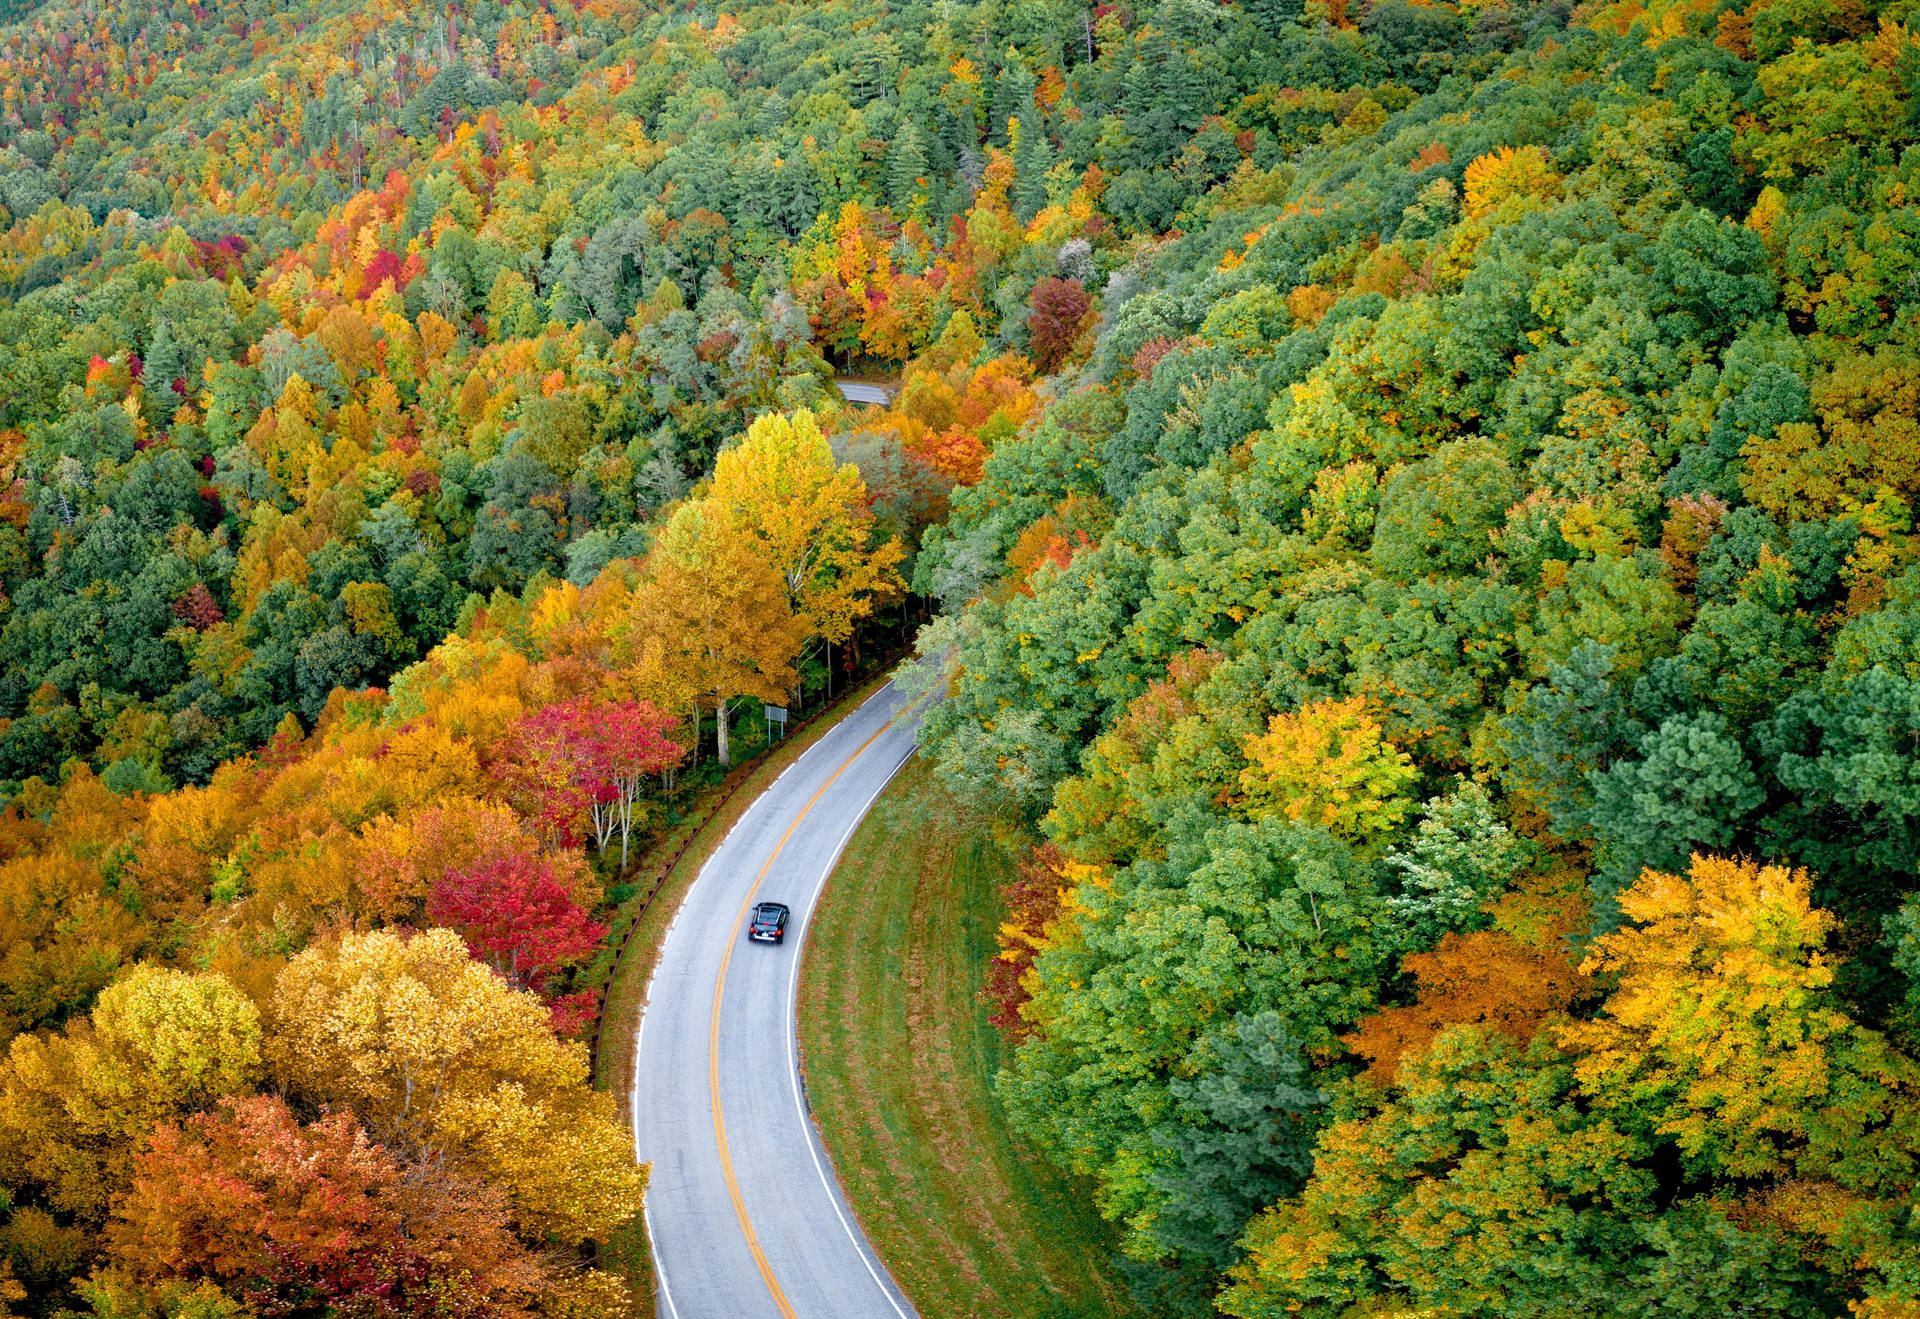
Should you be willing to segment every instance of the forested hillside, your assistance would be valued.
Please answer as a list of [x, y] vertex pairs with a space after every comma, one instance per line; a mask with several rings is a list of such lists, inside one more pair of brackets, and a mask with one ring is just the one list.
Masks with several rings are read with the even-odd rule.
[[[1920, 1245], [1911, 1211], [1920, 1165], [1920, 580], [1913, 514], [1920, 311], [1914, 42], [1901, 6], [1755, 2], [1452, 10], [1314, 8], [1278, 88], [1249, 89], [1218, 130], [1299, 149], [1248, 161], [1104, 282], [1090, 353], [1055, 378], [1035, 424], [998, 445], [917, 561], [915, 583], [949, 605], [924, 649], [946, 655], [949, 698], [927, 721], [941, 772], [1035, 841], [1002, 938], [998, 1020], [1019, 1046], [999, 1089], [1020, 1125], [1122, 1222], [1137, 1284], [1173, 1311], [1243, 1316], [1902, 1315], [1920, 1312]], [[1271, 116], [1319, 103], [1339, 120], [1287, 138]]]
[[[78, 12], [48, 7], [0, 37], [5, 116], [0, 302], [0, 462], [10, 474], [0, 533], [1, 779], [51, 778], [76, 754], [130, 788], [205, 781], [219, 762], [264, 741], [290, 711], [310, 726], [333, 687], [382, 682], [456, 626], [465, 601], [549, 575], [585, 584], [606, 561], [645, 549], [648, 526], [756, 411], [835, 402], [799, 290], [836, 317], [821, 342], [844, 357], [867, 336], [896, 358], [927, 339], [932, 311], [925, 278], [871, 313], [867, 298], [931, 259], [927, 229], [863, 211], [888, 163], [866, 155], [901, 115], [844, 9], [789, 28], [764, 12], [760, 36], [685, 14], [507, 12], [492, 4], [425, 23], [387, 12]], [[892, 444], [865, 462], [897, 528], [908, 531], [938, 505], [938, 482]], [[924, 161], [902, 157], [934, 227], [969, 196]], [[968, 291], [968, 304], [998, 324], [988, 288]], [[914, 325], [880, 326], [885, 306]], [[1023, 242], [1016, 225], [993, 259]]]
[[592, 976], [613, 908], [633, 895], [621, 864], [707, 770], [696, 715], [714, 713], [717, 755], [728, 757], [724, 701], [790, 699], [807, 645], [840, 640], [897, 585], [898, 542], [876, 538], [868, 491], [804, 413], [761, 418], [719, 461], [704, 494], [676, 505], [644, 560], [618, 559], [583, 590], [566, 581], [498, 597], [385, 688], [332, 692], [309, 735], [291, 713], [265, 749], [222, 765], [209, 782], [156, 795], [116, 788], [76, 759], [58, 787], [31, 779], [0, 818], [0, 1027], [11, 1041], [0, 1070], [0, 1299], [29, 1314], [625, 1315], [633, 1304], [623, 1279], [592, 1266], [594, 1247], [637, 1215], [645, 1182], [615, 1096], [590, 1088], [585, 1045], [600, 1000]]
[[[644, 1180], [576, 1042], [627, 843], [671, 806], [695, 760], [727, 756], [732, 703], [802, 693], [905, 583], [944, 606], [922, 649], [945, 659], [926, 751], [1022, 854], [994, 995], [1017, 1059], [999, 1090], [1019, 1126], [1120, 1224], [1141, 1301], [1168, 1314], [1537, 1316], [1920, 1314], [1920, 879], [1920, 443], [1920, 52], [1899, 2], [1819, 0], [1444, 4], [1386, 0], [741, 4], [54, 4], [0, 6], [0, 1025], [0, 1303], [39, 1315], [627, 1314], [631, 1298], [590, 1249], [636, 1213]], [[855, 413], [831, 389], [835, 370], [898, 374], [893, 405]]]

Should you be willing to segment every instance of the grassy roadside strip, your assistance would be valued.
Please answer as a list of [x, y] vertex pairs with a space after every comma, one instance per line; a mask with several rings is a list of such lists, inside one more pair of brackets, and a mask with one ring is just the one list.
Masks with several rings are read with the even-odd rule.
[[957, 805], [917, 757], [894, 780], [858, 829], [828, 884], [807, 936], [799, 1003], [799, 1028], [808, 1097], [847, 1194], [871, 1241], [925, 1319], [1095, 1319], [1133, 1315], [1124, 1287], [1104, 1266], [1115, 1246], [1115, 1233], [1091, 1210], [1087, 1195], [1025, 1148], [1009, 1129], [991, 1084], [1003, 1056], [980, 993], [995, 946], [999, 886], [1010, 877], [1011, 862], [988, 838], [966, 827]]
[[[606, 1016], [596, 1078], [597, 1087], [620, 1097], [623, 1109], [634, 1084], [635, 1039], [646, 990], [666, 930], [702, 866], [767, 784], [878, 689], [890, 675], [884, 668], [825, 714], [754, 762], [741, 766], [709, 789], [706, 799], [696, 803], [683, 824], [654, 842], [628, 873], [649, 876], [681, 847], [689, 832], [698, 830], [634, 929], [628, 951], [606, 989]], [[656, 1313], [651, 1255], [643, 1220], [638, 1217], [613, 1236], [600, 1251], [601, 1266], [623, 1276], [634, 1293], [636, 1314]], [[616, 929], [624, 928], [643, 899], [638, 894], [611, 918]], [[738, 782], [739, 788], [719, 811], [702, 823], [711, 802], [723, 796]]]

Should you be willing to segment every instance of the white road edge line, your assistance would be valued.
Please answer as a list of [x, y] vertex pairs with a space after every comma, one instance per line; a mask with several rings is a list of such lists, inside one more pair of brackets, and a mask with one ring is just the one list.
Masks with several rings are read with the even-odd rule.
[[[754, 806], [792, 770], [796, 768], [834, 733], [851, 722], [867, 705], [893, 687], [890, 678], [879, 690], [851, 710], [834, 726], [826, 730], [814, 744], [808, 747], [750, 802], [719, 842], [688, 888], [661, 938], [661, 948], [665, 946], [677, 924], [679, 916], [709, 867], [727, 846], [734, 834], [746, 821]], [[660, 965], [657, 960], [645, 989], [635, 1039], [635, 1076], [629, 1099], [630, 1133], [635, 1142], [637, 1159], [639, 1136], [639, 1071], [647, 1012], [651, 1002], [651, 990]], [[650, 1253], [659, 1290], [674, 1319], [679, 1319], [677, 1307], [673, 1301], [664, 1264], [659, 1252], [658, 1240], [653, 1230], [648, 1203], [643, 1194], [642, 1215], [648, 1237]], [[797, 1097], [798, 1073], [797, 1047], [794, 1043], [793, 986], [790, 982], [788, 1009], [789, 1059]], [[840, 1210], [837, 1195], [832, 1194], [833, 1188], [829, 1186], [829, 1191], [842, 1225], [847, 1230], [870, 1273], [874, 1272], [873, 1264], [867, 1260], [867, 1253]], [[838, 846], [843, 849], [851, 833], [887, 784], [883, 783], [870, 799]], [[803, 1105], [801, 1109], [802, 1125], [808, 1130], [810, 1151], [813, 1155], [817, 1172], [825, 1182], [824, 1172], [820, 1169], [818, 1152], [812, 1149], [814, 1143], [811, 1126], [806, 1120]], [[887, 1287], [875, 1273], [875, 1280], [901, 1319], [914, 1319], [902, 1311]], [[826, 879], [823, 874], [809, 903], [808, 918]], [[839, 856], [838, 850], [828, 868], [829, 875]], [[799, 964], [798, 951], [801, 944], [796, 944], [795, 967]], [[803, 922], [800, 938], [803, 944], [805, 927]], [[899, 771], [897, 765], [887, 782]], [[893, 715], [889, 715], [888, 722], [892, 722]]]
[[836, 1182], [828, 1178], [822, 1163], [819, 1136], [808, 1119], [801, 1086], [797, 1032], [797, 980], [804, 952], [806, 931], [823, 890], [853, 834], [875, 802], [917, 748], [911, 746], [869, 796], [844, 832], [812, 891], [800, 929], [789, 982], [786, 1010], [791, 1084], [797, 1112], [806, 1135], [813, 1164], [839, 1220], [873, 1280], [900, 1319], [916, 1319], [900, 1306], [898, 1285], [888, 1276], [884, 1281], [871, 1253], [871, 1248], [855, 1230], [841, 1204], [841, 1196]]
[[[650, 1256], [661, 1296], [672, 1319], [679, 1319], [677, 1307], [673, 1300], [659, 1251], [651, 1220], [648, 1200], [643, 1191], [642, 1208], [643, 1223], [648, 1239]], [[636, 1081], [629, 1099], [630, 1133], [636, 1144], [636, 1162], [638, 1153], [638, 1109], [639, 1089]], [[646, 1018], [644, 1001], [636, 1030], [634, 1058], [636, 1075], [642, 1048]], [[649, 990], [652, 984], [649, 976]]]
[[677, 1307], [674, 1303], [653, 1231], [650, 1214], [643, 1199], [642, 1217], [649, 1240], [649, 1249], [660, 1294], [672, 1319], [679, 1319]]

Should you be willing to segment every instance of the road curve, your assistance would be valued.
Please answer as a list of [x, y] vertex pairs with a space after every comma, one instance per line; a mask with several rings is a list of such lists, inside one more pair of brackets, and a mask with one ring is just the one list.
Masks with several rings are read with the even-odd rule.
[[[646, 1213], [654, 1253], [661, 1319], [916, 1319], [914, 1310], [880, 1263], [840, 1193], [831, 1164], [807, 1112], [798, 1064], [794, 1006], [803, 936], [824, 882], [857, 823], [912, 751], [915, 714], [893, 723], [906, 701], [890, 683], [831, 728], [752, 803], [701, 871], [666, 934], [639, 1029], [632, 1117], [638, 1158], [652, 1165]], [[744, 932], [748, 907], [760, 900], [784, 901], [794, 911], [781, 946], [748, 943]]]

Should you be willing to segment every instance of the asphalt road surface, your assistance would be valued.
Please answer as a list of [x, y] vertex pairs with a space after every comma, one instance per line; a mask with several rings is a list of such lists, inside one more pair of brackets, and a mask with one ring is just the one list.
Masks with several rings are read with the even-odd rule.
[[836, 379], [835, 383], [843, 398], [850, 402], [865, 404], [885, 405], [890, 402], [891, 393], [887, 387], [860, 382]]
[[[797, 1058], [794, 1007], [803, 937], [821, 887], [860, 819], [912, 751], [916, 712], [894, 725], [905, 700], [890, 683], [827, 732], [754, 801], [699, 874], [666, 936], [640, 1026], [633, 1113], [638, 1158], [653, 1165], [646, 1201], [662, 1319], [915, 1319], [913, 1310], [869, 1245], [841, 1194], [806, 1107]], [[793, 912], [783, 945], [752, 944], [744, 935], [749, 909], [763, 899], [787, 903]]]

